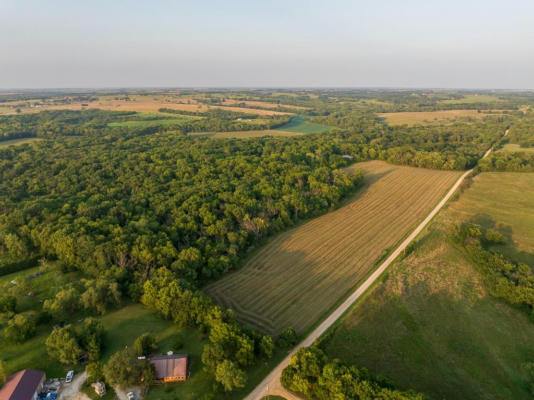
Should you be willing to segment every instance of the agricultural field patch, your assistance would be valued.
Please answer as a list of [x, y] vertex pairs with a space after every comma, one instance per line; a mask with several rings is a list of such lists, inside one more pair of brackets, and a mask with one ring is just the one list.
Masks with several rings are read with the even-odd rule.
[[172, 119], [147, 120], [134, 120], [117, 122], [113, 122], [108, 124], [109, 127], [144, 127], [160, 125], [179, 125], [191, 119], [188, 118], [181, 118], [177, 119]]
[[428, 125], [446, 122], [452, 122], [463, 119], [471, 118], [477, 120], [479, 120], [489, 115], [489, 114], [475, 110], [445, 110], [441, 111], [404, 112], [382, 113], [376, 114], [385, 119], [389, 125]]
[[390, 378], [396, 387], [423, 392], [430, 399], [532, 399], [528, 380], [521, 365], [532, 360], [534, 352], [534, 324], [524, 310], [510, 306], [488, 294], [481, 276], [465, 251], [452, 237], [453, 226], [467, 220], [499, 230], [513, 240], [499, 249], [511, 256], [523, 255], [523, 261], [528, 262], [527, 254], [534, 255], [534, 203], [534, 173], [483, 173], [475, 177], [471, 187], [460, 194], [459, 200], [452, 202], [420, 237], [411, 254], [391, 266], [383, 280], [350, 312], [343, 319], [331, 334], [323, 338], [321, 346], [332, 357], [367, 367], [373, 373], [380, 373]]
[[534, 152], [534, 148], [530, 147], [522, 147], [518, 144], [515, 144], [509, 143], [505, 145], [498, 151], [511, 152]]
[[24, 138], [1, 141], [0, 142], [0, 148], [16, 145], [29, 144], [37, 142], [44, 140], [40, 138], [31, 137], [33, 138]]
[[290, 105], [278, 103], [273, 103], [262, 101], [245, 100], [229, 99], [225, 99], [222, 104], [231, 106], [232, 105], [239, 105], [243, 104], [247, 107], [255, 108], [253, 107], [270, 108], [275, 109], [279, 107], [283, 107], [304, 110], [309, 108], [307, 107]]
[[281, 234], [259, 249], [251, 256], [242, 268], [207, 287], [206, 292], [222, 305], [235, 310], [238, 320], [269, 334], [275, 334], [290, 326], [303, 333], [331, 308], [372, 270], [374, 265], [427, 214], [459, 176], [459, 172], [430, 170], [390, 165], [380, 161], [372, 161], [353, 165], [350, 170], [362, 169], [365, 176], [366, 185], [342, 207]]
[[210, 132], [206, 133], [202, 132], [193, 132], [188, 134], [194, 136], [206, 136], [223, 139], [228, 138], [255, 138], [268, 136], [275, 137], [280, 137], [299, 136], [303, 133], [295, 132], [291, 132], [276, 130], [248, 130], [246, 131], [241, 131], [219, 132]]
[[490, 103], [499, 101], [500, 99], [496, 96], [480, 94], [475, 94], [471, 95], [467, 95], [459, 99], [453, 99], [441, 100], [440, 103], [445, 104], [463, 104], [486, 103]]
[[302, 133], [306, 134], [315, 133], [320, 133], [325, 132], [333, 128], [317, 123], [309, 122], [307, 117], [298, 115], [292, 118], [291, 121], [275, 129], [281, 131]]

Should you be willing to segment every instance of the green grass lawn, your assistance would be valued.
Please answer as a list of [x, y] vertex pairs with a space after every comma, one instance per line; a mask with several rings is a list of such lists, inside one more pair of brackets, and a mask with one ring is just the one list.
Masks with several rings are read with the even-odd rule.
[[530, 210], [533, 216], [534, 174], [501, 174], [485, 173], [476, 177], [473, 185], [445, 210], [420, 237], [413, 253], [393, 265], [384, 277], [359, 305], [347, 314], [330, 336], [326, 337], [322, 344], [329, 355], [366, 367], [372, 372], [389, 377], [401, 389], [413, 389], [423, 392], [431, 399], [532, 399], [520, 364], [534, 360], [534, 322], [525, 311], [506, 304], [488, 295], [480, 276], [462, 248], [451, 239], [452, 224], [475, 218], [482, 224], [502, 223], [514, 232], [514, 241], [506, 246], [512, 254], [521, 248], [526, 255], [534, 237], [534, 225], [525, 213]]
[[288, 123], [274, 129], [289, 132], [296, 132], [308, 134], [313, 133], [320, 133], [325, 132], [333, 128], [317, 123], [308, 122], [309, 117], [298, 115], [291, 119]]
[[16, 145], [29, 144], [40, 141], [44, 140], [40, 138], [19, 138], [21, 139], [16, 139], [0, 141], [0, 148], [7, 147], [12, 145]]

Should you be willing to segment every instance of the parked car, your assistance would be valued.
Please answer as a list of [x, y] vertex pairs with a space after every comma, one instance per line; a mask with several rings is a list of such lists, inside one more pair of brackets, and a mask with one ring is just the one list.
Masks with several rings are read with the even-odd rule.
[[65, 383], [69, 383], [72, 382], [74, 375], [74, 370], [70, 370], [70, 372], [69, 370], [66, 376]]
[[127, 395], [128, 400], [135, 400], [135, 396], [134, 392], [128, 392]]

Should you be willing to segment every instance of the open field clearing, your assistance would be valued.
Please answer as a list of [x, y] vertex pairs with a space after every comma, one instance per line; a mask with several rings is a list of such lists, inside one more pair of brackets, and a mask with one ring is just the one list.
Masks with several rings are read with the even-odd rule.
[[510, 255], [529, 252], [533, 256], [534, 226], [534, 173], [483, 173], [475, 177], [474, 183], [443, 211], [421, 237], [410, 255], [391, 266], [386, 276], [368, 295], [364, 301], [347, 314], [332, 334], [323, 339], [321, 345], [329, 355], [366, 367], [373, 373], [380, 373], [390, 378], [397, 387], [421, 391], [433, 400], [450, 399], [532, 399], [526, 377], [521, 368], [522, 363], [531, 361], [534, 353], [534, 324], [526, 313], [488, 295], [480, 275], [461, 246], [450, 238], [452, 226], [468, 219], [491, 227], [494, 221], [504, 234], [508, 228], [513, 232], [513, 242], [507, 246]]
[[276, 334], [290, 325], [302, 334], [368, 274], [379, 259], [408, 233], [435, 205], [459, 176], [459, 172], [429, 170], [390, 165], [380, 161], [355, 164], [351, 169], [362, 169], [366, 178], [366, 185], [343, 207], [279, 235], [257, 251], [242, 268], [208, 287], [206, 291], [220, 303], [234, 309], [240, 321], [253, 326], [266, 333]]
[[269, 136], [274, 137], [278, 137], [299, 136], [303, 133], [294, 132], [290, 132], [275, 130], [249, 130], [247, 131], [216, 132], [202, 133], [199, 132], [189, 133], [189, 135], [194, 136], [208, 136], [218, 138], [253, 138]]
[[519, 147], [521, 146], [517, 144], [513, 144], [509, 143], [510, 144], [507, 144], [501, 149], [498, 151], [513, 152], [534, 152], [534, 148], [530, 147]]
[[308, 118], [299, 115], [292, 118], [291, 121], [277, 128], [275, 128], [276, 130], [303, 133], [307, 134], [312, 133], [320, 133], [325, 132], [333, 128], [318, 123], [308, 122]]
[[14, 139], [10, 140], [0, 141], [0, 148], [7, 147], [13, 145], [18, 145], [35, 143], [36, 142], [44, 140], [40, 138], [31, 137], [33, 138], [28, 138]]
[[445, 110], [443, 111], [407, 112], [381, 113], [377, 114], [377, 115], [385, 119], [389, 125], [414, 125], [421, 124], [425, 125], [446, 122], [452, 122], [456, 120], [468, 118], [481, 119], [490, 114], [479, 112], [476, 110]]
[[500, 100], [497, 96], [478, 94], [474, 95], [467, 95], [460, 99], [455, 99], [441, 100], [440, 103], [445, 104], [464, 104], [483, 103], [487, 103], [496, 102]]
[[507, 237], [509, 243], [496, 247], [508, 257], [530, 264], [534, 269], [534, 173], [507, 173], [501, 172], [489, 173], [485, 172], [475, 177], [473, 186], [462, 195], [459, 201], [451, 203], [450, 209], [447, 213], [451, 222], [456, 221], [469, 220], [488, 228], [495, 228]]
[[255, 108], [253, 107], [271, 108], [275, 109], [281, 107], [304, 110], [309, 108], [308, 107], [298, 106], [283, 104], [273, 103], [261, 101], [243, 100], [229, 99], [225, 99], [222, 104], [230, 106], [234, 105], [238, 105], [242, 104], [248, 107]]
[[179, 125], [192, 119], [185, 117], [187, 118], [172, 119], [150, 120], [141, 120], [137, 121], [135, 120], [109, 123], [108, 126], [113, 127], [145, 127], [159, 125]]

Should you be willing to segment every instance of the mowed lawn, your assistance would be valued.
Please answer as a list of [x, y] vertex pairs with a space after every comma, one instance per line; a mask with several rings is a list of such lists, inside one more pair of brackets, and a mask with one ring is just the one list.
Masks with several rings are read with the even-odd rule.
[[303, 224], [277, 236], [253, 255], [242, 268], [209, 286], [206, 290], [217, 302], [235, 310], [238, 320], [269, 334], [276, 334], [290, 326], [303, 333], [350, 291], [373, 267], [380, 258], [406, 235], [419, 221], [423, 219], [457, 179], [459, 172], [430, 170], [390, 165], [379, 160], [353, 165], [352, 169], [363, 169], [367, 184], [345, 205], [337, 210]]
[[462, 248], [451, 239], [452, 226], [467, 220], [513, 232], [513, 243], [506, 246], [511, 254], [520, 250], [532, 253], [534, 242], [534, 174], [498, 173], [483, 173], [476, 177], [472, 186], [444, 210], [420, 238], [412, 254], [390, 267], [385, 278], [343, 320], [331, 335], [324, 338], [321, 345], [330, 356], [354, 363], [389, 377], [399, 388], [420, 390], [433, 400], [517, 399], [532, 399], [526, 377], [521, 368], [521, 363], [534, 361], [534, 323], [528, 314], [488, 295], [481, 278]]
[[481, 112], [480, 113], [476, 110], [444, 110], [442, 111], [407, 112], [378, 113], [377, 115], [385, 119], [389, 125], [427, 125], [436, 123], [451, 122], [456, 120], [468, 118], [481, 119], [489, 114]]

